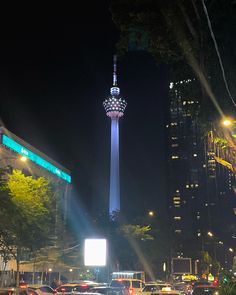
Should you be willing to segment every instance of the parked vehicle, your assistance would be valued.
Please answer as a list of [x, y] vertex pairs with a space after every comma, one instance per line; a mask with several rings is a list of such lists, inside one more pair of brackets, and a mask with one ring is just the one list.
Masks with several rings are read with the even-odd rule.
[[84, 281], [82, 282], [73, 288], [72, 293], [73, 291], [73, 294], [88, 292], [90, 292], [91, 288], [97, 287], [102, 285], [101, 284], [93, 281]]
[[28, 290], [30, 291], [34, 291], [39, 295], [52, 295], [56, 293], [56, 291], [54, 289], [47, 285], [28, 285]]
[[63, 295], [72, 294], [78, 294], [86, 292], [88, 292], [91, 288], [96, 287], [102, 285], [96, 282], [90, 281], [82, 281], [78, 283], [70, 283], [64, 284], [56, 288], [57, 293], [58, 295], [63, 294]]
[[140, 293], [144, 287], [145, 285], [143, 281], [138, 279], [113, 279], [110, 284], [110, 287], [123, 287], [127, 288], [128, 291], [130, 295], [136, 295]]
[[154, 282], [147, 282], [142, 290], [141, 295], [150, 295], [154, 292], [163, 290], [162, 289], [162, 288], [166, 288], [167, 287], [172, 290], [173, 289], [174, 289], [172, 285], [168, 283], [162, 282], [158, 282], [152, 281]]
[[174, 283], [173, 285], [174, 289], [179, 291], [181, 294], [182, 295], [186, 295], [190, 294], [190, 290], [192, 290], [192, 288], [191, 284], [184, 282], [180, 282], [178, 283]]
[[219, 295], [219, 292], [215, 286], [211, 285], [198, 285], [194, 287], [192, 291], [192, 295]]
[[64, 294], [63, 295], [71, 294], [73, 290], [74, 287], [78, 286], [78, 284], [65, 284], [61, 285], [55, 289], [58, 295]]
[[165, 287], [163, 288], [161, 289], [163, 290], [158, 290], [152, 293], [152, 295], [181, 295], [181, 293], [179, 291], [168, 288], [170, 287]]
[[99, 287], [91, 288], [89, 292], [102, 294], [105, 295], [129, 295], [128, 289], [124, 287], [111, 287], [105, 286], [101, 286]]
[[22, 288], [17, 289], [16, 287], [7, 287], [5, 288], [0, 288], [0, 295], [19, 295], [17, 294], [22, 295], [38, 295], [33, 289], [32, 292], [27, 288], [22, 289]]

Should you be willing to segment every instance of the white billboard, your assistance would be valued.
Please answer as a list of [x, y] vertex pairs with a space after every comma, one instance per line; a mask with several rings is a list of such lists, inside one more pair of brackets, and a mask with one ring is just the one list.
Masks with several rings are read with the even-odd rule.
[[106, 265], [107, 247], [107, 243], [106, 239], [85, 239], [84, 248], [84, 265], [87, 266], [104, 266]]

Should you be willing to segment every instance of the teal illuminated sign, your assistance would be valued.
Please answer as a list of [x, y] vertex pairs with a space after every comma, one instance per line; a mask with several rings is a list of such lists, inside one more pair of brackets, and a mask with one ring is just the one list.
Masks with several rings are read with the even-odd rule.
[[32, 161], [38, 165], [42, 167], [61, 178], [70, 183], [71, 181], [71, 176], [44, 159], [31, 151], [4, 134], [2, 136], [2, 144], [3, 144], [14, 151], [24, 156]]

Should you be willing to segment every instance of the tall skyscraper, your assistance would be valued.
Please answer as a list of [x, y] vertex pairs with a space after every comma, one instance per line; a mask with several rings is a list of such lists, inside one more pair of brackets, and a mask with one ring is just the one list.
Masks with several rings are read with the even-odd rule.
[[169, 118], [167, 126], [168, 134], [168, 178], [169, 198], [168, 203], [169, 215], [171, 219], [172, 229], [177, 241], [173, 250], [179, 255], [183, 253], [183, 245], [188, 238], [198, 240], [201, 244], [204, 236], [209, 230], [223, 238], [222, 228], [226, 231], [226, 227], [229, 227], [230, 222], [230, 218], [227, 219], [228, 225], [222, 227], [223, 221], [227, 218], [223, 215], [233, 215], [232, 208], [231, 211], [227, 211], [232, 197], [234, 181], [234, 177], [229, 169], [221, 165], [219, 153], [213, 138], [213, 130], [207, 130], [203, 133], [200, 116], [201, 105], [198, 98], [200, 97], [199, 88], [196, 80], [191, 79], [170, 83], [169, 96], [170, 100], [169, 113]]
[[[193, 80], [186, 80], [174, 83], [170, 83], [169, 98], [170, 96], [170, 104], [169, 121], [167, 126], [168, 134], [168, 163], [169, 203], [169, 214], [171, 219], [172, 229], [178, 241], [179, 239], [181, 245], [181, 240], [189, 235], [197, 237], [197, 233], [201, 226], [201, 207], [203, 203], [202, 185], [203, 161], [203, 145], [200, 137], [199, 122], [199, 109], [200, 107], [197, 94], [191, 93], [191, 89], [194, 89], [193, 84], [197, 82]], [[181, 247], [176, 246], [177, 252], [181, 251]]]
[[110, 170], [110, 181], [109, 204], [109, 213], [111, 217], [115, 212], [120, 212], [120, 189], [119, 166], [119, 120], [123, 115], [127, 104], [125, 100], [120, 96], [120, 89], [117, 85], [117, 58], [115, 54], [114, 58], [113, 69], [113, 85], [110, 90], [111, 97], [105, 100], [103, 103], [107, 116], [111, 118], [111, 147]]

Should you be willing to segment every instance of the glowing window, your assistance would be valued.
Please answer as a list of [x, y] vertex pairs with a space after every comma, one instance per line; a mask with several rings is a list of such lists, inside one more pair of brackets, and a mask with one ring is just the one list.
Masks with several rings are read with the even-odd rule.
[[176, 216], [175, 215], [174, 220], [180, 220], [183, 219], [179, 216]]
[[177, 234], [181, 234], [182, 230], [178, 229], [176, 229], [175, 232]]
[[173, 156], [170, 158], [174, 159], [178, 159], [180, 157], [176, 155], [172, 155]]

